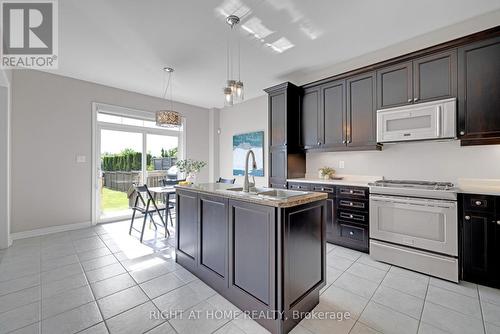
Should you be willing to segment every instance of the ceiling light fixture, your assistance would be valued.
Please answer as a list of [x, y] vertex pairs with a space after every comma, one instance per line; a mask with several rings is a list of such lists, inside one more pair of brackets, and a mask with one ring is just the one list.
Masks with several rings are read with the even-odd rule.
[[231, 28], [227, 43], [227, 77], [226, 86], [223, 90], [225, 98], [225, 106], [232, 106], [235, 102], [239, 102], [244, 100], [244, 85], [241, 79], [241, 60], [240, 53], [241, 55], [240, 41], [238, 37], [238, 80], [232, 79], [233, 75], [233, 56], [231, 38], [233, 34], [234, 27], [240, 22], [240, 18], [235, 15], [230, 15], [226, 18], [226, 22]]
[[173, 83], [172, 82], [172, 78], [174, 69], [170, 67], [166, 67], [163, 69], [169, 76], [163, 94], [164, 100], [170, 87], [170, 110], [163, 110], [157, 111], [155, 117], [156, 121], [156, 125], [162, 127], [180, 127], [182, 124], [182, 118], [181, 114], [173, 109], [172, 88]]

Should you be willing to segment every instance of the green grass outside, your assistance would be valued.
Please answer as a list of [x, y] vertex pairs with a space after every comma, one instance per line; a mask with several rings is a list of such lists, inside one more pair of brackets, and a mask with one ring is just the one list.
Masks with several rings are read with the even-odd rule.
[[102, 189], [101, 202], [101, 209], [103, 212], [108, 211], [115, 211], [124, 210], [128, 209], [128, 200], [126, 192], [122, 192], [111, 190], [107, 188], [103, 187]]

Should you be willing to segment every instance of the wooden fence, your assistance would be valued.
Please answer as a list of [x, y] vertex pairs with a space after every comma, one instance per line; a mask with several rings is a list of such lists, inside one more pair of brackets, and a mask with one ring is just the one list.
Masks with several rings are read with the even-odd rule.
[[[113, 190], [123, 192], [127, 192], [127, 191], [133, 183], [139, 184], [143, 184], [142, 179], [142, 173], [138, 171], [125, 172], [125, 171], [108, 171], [103, 173], [103, 187]], [[162, 170], [157, 170], [155, 171], [148, 171], [146, 183], [148, 187], [156, 187], [161, 186], [160, 180], [165, 179], [168, 171]]]

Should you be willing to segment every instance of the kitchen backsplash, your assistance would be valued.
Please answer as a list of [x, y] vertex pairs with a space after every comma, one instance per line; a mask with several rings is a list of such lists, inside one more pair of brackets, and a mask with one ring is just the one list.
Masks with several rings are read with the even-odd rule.
[[[425, 142], [386, 144], [382, 151], [310, 153], [307, 154], [306, 173], [312, 176], [316, 175], [319, 168], [326, 166], [333, 167], [337, 174], [368, 175], [382, 175], [386, 178], [403, 179], [430, 180], [455, 182], [462, 178], [500, 179], [500, 145], [484, 146], [475, 146], [461, 147], [459, 141], [447, 141], [445, 142]], [[344, 161], [344, 169], [339, 168], [339, 164]]]

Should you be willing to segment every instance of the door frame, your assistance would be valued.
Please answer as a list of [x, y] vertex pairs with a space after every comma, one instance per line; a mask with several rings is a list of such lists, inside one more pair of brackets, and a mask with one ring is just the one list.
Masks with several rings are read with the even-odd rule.
[[[91, 176], [92, 180], [91, 193], [91, 222], [93, 226], [99, 223], [105, 223], [130, 218], [131, 215], [119, 216], [103, 220], [98, 216], [98, 208], [100, 204], [99, 187], [99, 178], [96, 176], [100, 169], [100, 140], [101, 130], [106, 130], [130, 132], [142, 134], [142, 152], [147, 152], [147, 134], [174, 136], [178, 137], [178, 159], [184, 159], [186, 150], [186, 120], [182, 116], [182, 123], [183, 131], [174, 131], [167, 128], [163, 129], [158, 129], [138, 126], [108, 123], [101, 123], [97, 121], [97, 117], [100, 110], [106, 110], [107, 113], [118, 116], [138, 118], [149, 121], [155, 121], [155, 113], [151, 112], [113, 105], [96, 102], [92, 102], [92, 151]], [[142, 167], [143, 179], [146, 175], [146, 171], [147, 155], [142, 153]]]

